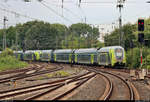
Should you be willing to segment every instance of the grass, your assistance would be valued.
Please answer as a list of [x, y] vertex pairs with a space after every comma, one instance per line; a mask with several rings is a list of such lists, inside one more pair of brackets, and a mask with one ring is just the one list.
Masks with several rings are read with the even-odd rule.
[[53, 77], [65, 77], [70, 75], [70, 73], [63, 71], [58, 71], [53, 73], [47, 74], [46, 73], [46, 77], [50, 77], [48, 78]]
[[45, 74], [45, 78], [44, 75], [42, 78], [42, 76], [38, 78], [38, 80], [42, 80], [46, 78], [46, 79], [49, 78], [57, 78], [70, 76], [71, 74], [67, 72], [63, 71], [56, 71], [58, 72], [48, 73], [50, 74]]
[[9, 55], [5, 56], [0, 56], [0, 71], [2, 71], [12, 69], [22, 68], [28, 66], [28, 64], [24, 62], [20, 61], [13, 56]]

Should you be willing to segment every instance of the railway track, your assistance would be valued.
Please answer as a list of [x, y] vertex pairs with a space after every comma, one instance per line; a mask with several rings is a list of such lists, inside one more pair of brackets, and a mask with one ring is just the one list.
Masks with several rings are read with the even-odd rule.
[[63, 69], [63, 66], [57, 66], [54, 68], [43, 70], [41, 70], [47, 66], [47, 64], [45, 65], [36, 65], [31, 68], [27, 70], [22, 70], [21, 74], [19, 70], [19, 73], [17, 70], [18, 74], [3, 78], [0, 79], [0, 84], [12, 81], [12, 80], [15, 81], [17, 80], [26, 78], [39, 75], [53, 72]]
[[105, 75], [101, 73], [97, 73], [100, 74], [105, 78], [106, 87], [105, 90], [103, 94], [99, 99], [100, 100], [108, 100], [110, 97], [112, 93], [113, 88], [113, 84], [111, 80]]
[[150, 80], [150, 74], [149, 74], [145, 77], [148, 77]]
[[[114, 100], [119, 99], [119, 97], [116, 97], [120, 95], [120, 99], [124, 99], [123, 98], [126, 100], [133, 100], [137, 99], [138, 100], [139, 98], [139, 97], [137, 98], [137, 92], [135, 92], [136, 89], [132, 87], [134, 87], [131, 83], [127, 81], [123, 78], [120, 76], [116, 75], [116, 74], [105, 71], [99, 70], [95, 68], [88, 68], [89, 71], [92, 71], [98, 74], [100, 74], [104, 76], [105, 76], [108, 81], [109, 85], [108, 85], [109, 87], [105, 89], [108, 91], [104, 92], [104, 94], [100, 99], [100, 100], [104, 99], [102, 100]], [[120, 88], [118, 87], [119, 85], [120, 87]], [[114, 84], [117, 83], [119, 84]], [[120, 92], [118, 91], [121, 90]], [[119, 88], [116, 88], [117, 87]]]
[[[94, 77], [99, 74], [103, 76], [105, 80], [106, 86], [104, 93], [99, 99], [100, 100], [117, 100], [115, 99], [121, 100], [119, 99], [126, 100], [139, 100], [138, 93], [135, 88], [134, 85], [120, 76], [115, 74], [116, 73], [112, 73], [110, 69], [100, 70], [102, 69], [97, 69], [97, 67], [87, 68], [87, 66], [83, 66], [90, 72], [88, 72], [82, 75], [77, 75], [73, 77], [63, 78], [63, 79], [50, 82], [43, 83], [41, 84], [24, 87], [20, 88], [3, 91], [0, 91], [0, 100], [3, 99], [24, 100], [56, 100], [67, 99], [63, 97], [65, 97], [79, 87]], [[20, 73], [13, 77], [12, 78], [12, 79], [17, 80], [21, 79], [38, 75], [52, 72], [63, 69], [62, 68], [61, 66], [61, 69], [59, 64], [56, 68], [53, 68], [48, 70], [44, 70], [42, 71], [38, 70], [32, 73], [28, 73], [29, 71], [33, 71], [31, 70]], [[9, 82], [10, 80], [10, 76], [7, 80], [7, 78], [3, 79], [0, 79], [0, 83]], [[40, 67], [36, 69], [40, 69], [44, 67], [42, 66], [38, 66]], [[121, 72], [127, 72], [128, 74], [128, 71], [121, 70]], [[117, 97], [120, 95], [122, 95], [121, 97]]]
[[[74, 86], [69, 88], [71, 89], [66, 90], [63, 94], [61, 93], [58, 95], [54, 97], [54, 96], [50, 99], [54, 100], [59, 99], [62, 97], [63, 97], [68, 94], [72, 91], [76, 89], [76, 88], [80, 86], [90, 79], [96, 75], [97, 74], [92, 74], [91, 72], [87, 72], [87, 73], [80, 75], [64, 79], [50, 82], [37, 85], [26, 87], [21, 88], [17, 89], [14, 89], [5, 91], [1, 91], [0, 94], [0, 99], [23, 99], [25, 100], [42, 99], [40, 98], [46, 94], [51, 92], [51, 96], [53, 91], [53, 95], [54, 94], [56, 90], [57, 92], [59, 88], [60, 91], [61, 88], [69, 86]], [[30, 95], [29, 97], [19, 98], [24, 96], [20, 96], [22, 95], [26, 95], [28, 93], [32, 94], [30, 93], [35, 92], [37, 93], [33, 95]], [[37, 92], [40, 90], [42, 90], [41, 92]], [[44, 90], [46, 91], [43, 91]]]
[[[14, 78], [20, 76], [20, 75], [24, 74], [30, 71], [32, 71], [32, 70], [40, 70], [42, 67], [44, 67], [44, 66], [40, 66], [35, 64], [35, 65], [32, 66], [28, 68], [25, 69], [21, 69], [19, 70], [19, 69], [13, 71], [6, 71], [6, 72], [2, 72], [2, 76], [4, 74], [6, 75], [6, 74], [10, 74], [10, 73], [12, 74], [12, 73], [17, 73], [16, 75], [13, 75], [8, 77], [0, 78], [0, 82], [1, 80], [6, 80], [6, 79]], [[5, 74], [5, 73], [7, 73]]]
[[28, 71], [36, 68], [37, 66], [38, 68], [37, 64], [32, 64], [32, 65], [26, 68], [18, 69], [5, 71], [1, 71], [0, 74], [0, 75], [4, 75], [9, 74], [23, 72]]
[[[1, 75], [13, 74], [14, 72], [14, 74], [23, 72], [21, 73], [23, 73], [33, 70], [38, 70], [39, 68], [39, 70], [43, 67], [45, 67], [49, 65], [46, 63], [41, 63], [43, 64], [39, 63], [32, 63], [31, 66], [24, 68], [15, 69], [6, 71], [1, 71], [0, 74]], [[0, 78], [0, 80], [1, 80], [1, 79]]]

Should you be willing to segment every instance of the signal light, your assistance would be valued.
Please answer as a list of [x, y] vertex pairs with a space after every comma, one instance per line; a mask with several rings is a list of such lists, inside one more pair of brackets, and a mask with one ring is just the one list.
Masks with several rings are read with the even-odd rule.
[[138, 31], [144, 31], [144, 19], [138, 19]]
[[141, 43], [145, 42], [144, 41], [144, 33], [139, 33], [138, 36], [138, 41]]
[[150, 40], [146, 39], [145, 41], [144, 39], [144, 44], [145, 46], [149, 46], [150, 44]]

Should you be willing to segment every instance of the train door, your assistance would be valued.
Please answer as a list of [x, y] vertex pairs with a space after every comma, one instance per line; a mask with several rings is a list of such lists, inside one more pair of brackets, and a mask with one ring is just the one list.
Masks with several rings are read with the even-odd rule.
[[51, 58], [50, 62], [54, 62], [54, 50], [52, 50], [51, 53]]
[[99, 65], [103, 65], [108, 66], [110, 64], [110, 60], [109, 55], [108, 53], [100, 53], [98, 57], [99, 57], [99, 61], [98, 59], [99, 63]]

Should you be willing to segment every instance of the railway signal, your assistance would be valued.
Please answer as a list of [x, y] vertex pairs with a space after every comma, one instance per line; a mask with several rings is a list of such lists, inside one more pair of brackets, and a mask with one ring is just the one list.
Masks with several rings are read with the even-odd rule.
[[144, 19], [138, 19], [138, 31], [144, 31]]
[[[144, 19], [138, 19], [138, 31], [142, 31], [143, 32], [144, 30]], [[138, 35], [138, 40], [141, 44], [141, 46], [143, 42], [144, 44], [144, 33], [140, 33]], [[142, 45], [140, 49], [141, 63], [141, 69], [142, 67]]]
[[139, 33], [138, 36], [138, 41], [141, 43], [145, 42], [144, 41], [144, 33]]
[[[138, 40], [141, 44], [144, 43], [144, 33], [139, 33], [138, 36]], [[142, 57], [143, 59], [142, 54], [142, 46], [140, 50], [141, 62], [141, 69], [142, 67]]]

